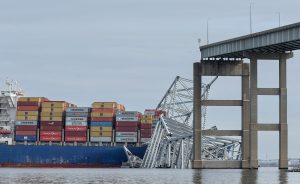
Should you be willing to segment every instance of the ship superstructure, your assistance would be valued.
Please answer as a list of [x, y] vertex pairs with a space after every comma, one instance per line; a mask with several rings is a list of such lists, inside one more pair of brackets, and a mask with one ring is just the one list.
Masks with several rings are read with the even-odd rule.
[[9, 144], [9, 145], [13, 144], [14, 136], [15, 119], [16, 115], [17, 107], [17, 99], [25, 94], [24, 93], [23, 91], [19, 86], [18, 82], [13, 80], [8, 80], [5, 82], [6, 88], [6, 89], [2, 91], [1, 90], [0, 99], [0, 144]]

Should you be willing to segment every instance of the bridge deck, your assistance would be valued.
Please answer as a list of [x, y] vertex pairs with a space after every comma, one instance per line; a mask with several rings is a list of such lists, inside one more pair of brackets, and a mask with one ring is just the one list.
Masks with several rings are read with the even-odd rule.
[[300, 22], [298, 23], [292, 24], [256, 33], [251, 34], [244, 36], [231, 39], [206, 45], [200, 47], [201, 55], [201, 59], [216, 58], [248, 58], [249, 54], [254, 52], [267, 53], [282, 53], [286, 52], [300, 49]]

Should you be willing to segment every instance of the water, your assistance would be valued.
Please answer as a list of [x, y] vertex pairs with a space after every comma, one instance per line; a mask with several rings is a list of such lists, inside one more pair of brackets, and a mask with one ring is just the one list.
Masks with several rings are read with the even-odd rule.
[[136, 183], [141, 184], [150, 184], [154, 183], [161, 184], [186, 184], [190, 183], [201, 184], [226, 184], [245, 183], [249, 184], [256, 183], [261, 184], [291, 183], [300, 184], [300, 173], [290, 173], [276, 169], [278, 168], [261, 168], [258, 170], [225, 170], [221, 169], [197, 170], [187, 169], [183, 170], [167, 169], [41, 169], [9, 168], [1, 168], [0, 171], [1, 176], [0, 179], [0, 183], [10, 184], [11, 183], [43, 183], [47, 184], [54, 183], [60, 184], [61, 183], [79, 184], [88, 183], [112, 183], [117, 184], [121, 183], [132, 184]]

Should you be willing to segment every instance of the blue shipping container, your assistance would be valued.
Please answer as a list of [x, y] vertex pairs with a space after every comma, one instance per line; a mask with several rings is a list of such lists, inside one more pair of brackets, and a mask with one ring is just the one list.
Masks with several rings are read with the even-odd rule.
[[92, 122], [91, 121], [90, 126], [98, 126], [111, 127], [113, 126], [113, 122]]
[[36, 141], [36, 136], [16, 136], [16, 139], [14, 140], [19, 141]]

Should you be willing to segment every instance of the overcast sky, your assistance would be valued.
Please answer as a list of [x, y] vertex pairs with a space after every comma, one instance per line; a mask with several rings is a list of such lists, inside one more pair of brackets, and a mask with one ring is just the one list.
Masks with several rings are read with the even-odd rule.
[[[50, 1], [30, 0], [8, 1], [0, 0], [0, 80], [3, 81], [7, 78], [17, 80], [25, 91], [27, 96], [44, 96], [54, 100], [65, 100], [81, 106], [90, 106], [93, 101], [116, 101], [125, 105], [128, 110], [137, 110], [142, 111], [146, 108], [155, 108], [176, 75], [192, 79], [192, 63], [199, 61], [200, 57], [197, 41], [200, 37], [202, 45], [206, 43], [206, 20], [209, 19], [209, 43], [215, 42], [249, 33], [249, 0], [162, 0], [143, 1], [139, 0], [101, 0], [68, 0]], [[281, 12], [281, 25], [286, 25], [300, 21], [299, 0], [253, 0], [253, 33], [278, 26], [278, 12]], [[289, 157], [300, 157], [300, 144], [297, 140], [300, 131], [299, 112], [300, 107], [299, 88], [300, 53], [296, 51], [293, 59], [288, 61], [288, 112], [289, 134]], [[216, 125], [221, 129], [240, 129], [240, 108], [208, 108], [208, 126]], [[211, 99], [240, 99], [240, 78], [220, 78], [211, 89]], [[278, 97], [259, 98], [259, 123], [278, 123]], [[278, 67], [275, 62], [259, 62], [259, 87], [278, 87]], [[259, 134], [259, 158], [278, 158], [278, 133]]]

